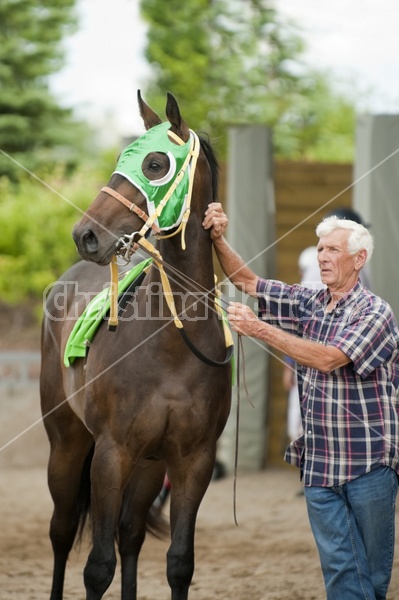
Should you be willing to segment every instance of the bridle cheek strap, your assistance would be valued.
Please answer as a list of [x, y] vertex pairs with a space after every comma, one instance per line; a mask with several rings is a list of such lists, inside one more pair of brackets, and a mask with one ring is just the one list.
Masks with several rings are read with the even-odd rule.
[[[149, 228], [153, 226], [154, 221], [160, 216], [167, 203], [182, 180], [190, 165], [189, 180], [189, 185], [188, 192], [186, 196], [186, 206], [180, 224], [173, 233], [162, 236], [158, 235], [157, 239], [167, 239], [175, 236], [181, 232], [181, 238], [182, 248], [184, 251], [186, 247], [185, 240], [185, 231], [188, 220], [190, 214], [191, 198], [196, 165], [200, 150], [200, 141], [196, 133], [190, 130], [190, 148], [184, 162], [165, 195], [156, 208], [154, 212], [139, 232], [140, 236], [144, 237]], [[186, 143], [172, 131], [168, 131], [168, 135], [179, 145]]]
[[[130, 212], [133, 212], [146, 223], [149, 221], [149, 216], [141, 209], [134, 203], [133, 203], [128, 200], [122, 195], [108, 186], [101, 187], [101, 191], [105, 192], [121, 203], [128, 208]], [[155, 223], [151, 223], [151, 227], [156, 234], [160, 234], [160, 229]]]
[[[112, 258], [110, 265], [111, 276], [110, 289], [110, 314], [108, 327], [111, 331], [115, 330], [118, 324], [118, 268], [115, 254]], [[114, 198], [128, 208], [130, 212], [133, 212], [147, 224], [149, 221], [149, 216], [134, 203], [131, 202], [122, 195], [108, 186], [104, 186], [101, 190]], [[157, 235], [161, 232], [156, 224], [152, 223], [151, 227]]]
[[167, 274], [166, 273], [163, 264], [163, 260], [158, 250], [147, 240], [142, 236], [137, 243], [151, 255], [160, 273], [164, 296], [170, 311], [173, 317], [174, 323], [178, 329], [182, 329], [183, 325], [178, 316], [173, 295]]

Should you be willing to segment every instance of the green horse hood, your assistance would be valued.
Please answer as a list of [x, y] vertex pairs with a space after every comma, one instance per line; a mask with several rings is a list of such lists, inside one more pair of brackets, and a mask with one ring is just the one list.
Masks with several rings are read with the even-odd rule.
[[[121, 154], [114, 172], [123, 176], [142, 192], [146, 199], [147, 205], [147, 211], [150, 217], [155, 213], [158, 206], [168, 192], [179, 172], [182, 168], [191, 150], [193, 133], [191, 132], [189, 141], [178, 145], [169, 138], [168, 131], [171, 127], [169, 121], [150, 128], [145, 134], [125, 148]], [[188, 165], [181, 180], [177, 185], [158, 218], [157, 223], [161, 230], [170, 230], [179, 225], [185, 210], [189, 185], [190, 166]], [[159, 152], [167, 154], [170, 164], [169, 172], [159, 180], [150, 180], [143, 174], [142, 165], [145, 158], [150, 152]]]

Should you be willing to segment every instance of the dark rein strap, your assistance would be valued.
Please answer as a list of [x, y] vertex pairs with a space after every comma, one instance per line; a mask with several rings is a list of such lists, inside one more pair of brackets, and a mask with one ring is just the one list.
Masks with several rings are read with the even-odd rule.
[[[192, 352], [203, 362], [209, 366], [220, 367], [224, 366], [230, 362], [234, 353], [234, 345], [227, 347], [226, 358], [222, 361], [217, 361], [210, 358], [203, 354], [193, 343], [188, 336], [183, 327], [178, 329], [183, 339]], [[214, 299], [217, 299], [217, 295], [205, 288], [197, 282], [183, 273], [178, 269], [156, 256], [157, 263], [158, 262], [169, 269], [184, 281], [194, 284], [197, 288], [197, 290], [203, 291], [209, 296], [213, 296]], [[146, 247], [142, 247], [145, 252], [154, 258], [152, 252]]]
[[[226, 358], [222, 361], [217, 361], [210, 358], [203, 354], [194, 344], [188, 336], [183, 327], [178, 329], [181, 335], [186, 344], [193, 353], [204, 363], [214, 367], [220, 367], [224, 366], [230, 362], [233, 356], [234, 350], [234, 346], [229, 346], [227, 349]], [[123, 313], [127, 303], [131, 298], [137, 287], [139, 287], [143, 281], [146, 274], [144, 270], [129, 286], [121, 295], [118, 300], [118, 317], [121, 317]], [[114, 331], [116, 327], [109, 327], [109, 330]]]
[[240, 356], [242, 348], [242, 340], [241, 335], [238, 335], [237, 363], [236, 367], [237, 371], [237, 378], [236, 382], [237, 386], [237, 397], [236, 420], [236, 433], [235, 446], [234, 469], [233, 499], [233, 512], [235, 525], [238, 526], [237, 513], [236, 501], [237, 493], [237, 485], [238, 463], [239, 432], [240, 416], [240, 367], [241, 369], [240, 360]]
[[[236, 369], [237, 404], [236, 417], [236, 429], [235, 448], [234, 471], [233, 502], [234, 521], [236, 526], [238, 526], [236, 505], [236, 493], [238, 469], [239, 430], [240, 418], [241, 385], [240, 375], [242, 369], [243, 379], [243, 383], [247, 399], [250, 405], [254, 408], [254, 406], [250, 398], [245, 375], [245, 357], [243, 343], [241, 334], [238, 334]], [[242, 368], [241, 365], [241, 356], [242, 358]]]
[[[210, 358], [203, 354], [193, 343], [183, 328], [178, 328], [179, 331], [183, 339], [191, 351], [203, 362], [214, 367], [220, 367], [229, 363], [233, 357], [234, 349], [233, 345], [227, 348], [226, 358], [222, 361], [217, 361]], [[119, 311], [117, 316], [121, 317], [123, 313], [127, 303], [138, 286], [140, 286], [146, 274], [143, 272], [135, 279], [120, 297], [118, 303]]]
[[[238, 334], [236, 373], [237, 403], [236, 420], [236, 433], [235, 446], [234, 469], [233, 502], [234, 525], [238, 526], [236, 501], [237, 491], [238, 460], [239, 438], [240, 414], [241, 392], [240, 393], [241, 383], [240, 377], [241, 373], [241, 357], [242, 355], [243, 367], [244, 385], [248, 401], [253, 405], [250, 400], [245, 375], [245, 359], [243, 347], [242, 336]], [[225, 360], [221, 362], [215, 361], [206, 356], [195, 346], [187, 335], [183, 328], [179, 330], [185, 342], [190, 349], [200, 360], [209, 365], [217, 367], [226, 365], [232, 358], [234, 350], [234, 346], [228, 347]], [[146, 274], [144, 270], [130, 285], [120, 297], [118, 302], [119, 308], [119, 316], [122, 315], [127, 303], [135, 291], [141, 284]], [[183, 275], [177, 270], [177, 274]]]
[[179, 328], [178, 330], [186, 344], [193, 353], [203, 362], [211, 366], [215, 367], [219, 367], [223, 366], [227, 364], [231, 361], [234, 351], [234, 346], [232, 345], [227, 348], [226, 357], [223, 361], [217, 361], [210, 358], [203, 354], [192, 342], [183, 328]]
[[[237, 496], [238, 460], [239, 438], [240, 414], [241, 394], [240, 390], [241, 384], [241, 357], [242, 355], [243, 367], [244, 385], [247, 397], [252, 406], [252, 402], [250, 401], [245, 376], [245, 359], [243, 347], [242, 336], [238, 333], [236, 372], [237, 404], [236, 415], [236, 430], [235, 445], [234, 468], [233, 501], [233, 513], [235, 525], [238, 526], [237, 513], [237, 504], [236, 500]], [[209, 358], [199, 351], [187, 335], [184, 329], [178, 329], [187, 345], [198, 358], [205, 363], [211, 366], [224, 366], [231, 360], [234, 350], [234, 345], [227, 348], [227, 356], [223, 362], [219, 362]], [[146, 274], [144, 270], [130, 285], [123, 293], [120, 297], [118, 303], [119, 311], [118, 316], [121, 317], [130, 298], [143, 281]]]
[[127, 288], [120, 296], [118, 299], [118, 317], [122, 316], [128, 302], [132, 297], [136, 290], [142, 283], [146, 275], [146, 270], [143, 270], [132, 282]]
[[[242, 367], [244, 386], [247, 398], [252, 407], [254, 406], [250, 398], [245, 375], [245, 358], [242, 337], [239, 333], [238, 336], [237, 353], [236, 376], [237, 400], [236, 423], [235, 453], [234, 462], [233, 506], [233, 512], [235, 525], [238, 526], [237, 513], [237, 503], [236, 505], [237, 493], [238, 461], [239, 439], [240, 413], [241, 395], [241, 382], [240, 378], [241, 368], [241, 355], [243, 364]], [[227, 355], [225, 361], [221, 362], [216, 362], [202, 354], [194, 345], [188, 337], [183, 328], [179, 329], [183, 338], [188, 346], [199, 359], [212, 366], [222, 366], [228, 363], [232, 358], [234, 350], [234, 346], [230, 346], [227, 350]], [[216, 294], [212, 293], [171, 265], [162, 261], [164, 265], [168, 267], [177, 275], [182, 279], [195, 284], [197, 288], [201, 288], [209, 295], [213, 295], [216, 299]]]

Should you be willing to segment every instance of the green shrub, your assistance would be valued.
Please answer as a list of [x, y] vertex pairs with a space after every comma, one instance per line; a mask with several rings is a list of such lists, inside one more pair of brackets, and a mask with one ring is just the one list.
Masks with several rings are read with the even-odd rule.
[[110, 162], [118, 155], [116, 151], [103, 158], [96, 167], [83, 167], [68, 179], [65, 175], [50, 175], [44, 182], [27, 175], [17, 186], [5, 178], [0, 179], [0, 300], [10, 304], [16, 304], [30, 299], [35, 303], [41, 301], [44, 289], [79, 259], [71, 234], [73, 226], [79, 219], [83, 211], [88, 207], [110, 176], [113, 166]]

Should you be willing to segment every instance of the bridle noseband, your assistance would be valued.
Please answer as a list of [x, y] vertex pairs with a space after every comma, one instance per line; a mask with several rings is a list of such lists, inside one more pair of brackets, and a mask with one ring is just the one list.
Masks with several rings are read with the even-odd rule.
[[[150, 217], [141, 209], [134, 203], [125, 198], [122, 194], [107, 186], [104, 186], [100, 191], [105, 192], [124, 205], [131, 212], [133, 212], [146, 223], [149, 221]], [[161, 230], [155, 223], [152, 223], [151, 227], [156, 234], [160, 234]]]

